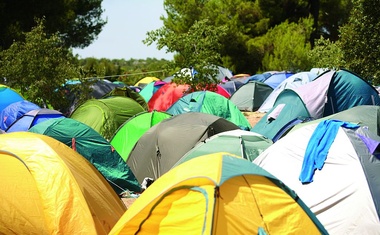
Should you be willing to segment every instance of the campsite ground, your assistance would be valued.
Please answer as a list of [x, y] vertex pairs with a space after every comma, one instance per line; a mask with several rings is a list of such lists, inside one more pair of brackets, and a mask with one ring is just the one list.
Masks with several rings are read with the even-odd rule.
[[[248, 120], [252, 127], [260, 120], [265, 113], [253, 112], [243, 112], [244, 115]], [[122, 198], [123, 203], [125, 204], [128, 209], [136, 199], [134, 198]]]

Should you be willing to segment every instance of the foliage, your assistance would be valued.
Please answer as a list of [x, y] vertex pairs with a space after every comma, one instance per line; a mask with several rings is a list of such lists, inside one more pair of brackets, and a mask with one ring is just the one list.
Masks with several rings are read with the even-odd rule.
[[314, 66], [315, 67], [319, 68], [334, 69], [336, 70], [345, 66], [345, 62], [343, 58], [343, 53], [339, 45], [339, 41], [333, 42], [328, 39], [325, 39], [322, 37], [316, 41], [316, 44], [314, 48], [308, 53], [308, 57]]
[[[314, 38], [319, 38], [319, 34], [333, 41], [337, 39], [337, 28], [347, 22], [348, 16], [351, 9], [350, 0], [281, 0], [277, 1], [259, 0], [255, 1], [241, 0], [227, 0], [221, 1], [211, 0], [207, 1], [199, 0], [164, 0], [164, 6], [167, 13], [167, 17], [161, 17], [165, 28], [178, 34], [184, 33], [196, 22], [204, 19], [208, 19], [211, 26], [216, 27], [223, 26], [227, 28], [228, 32], [221, 40], [221, 47], [219, 51], [221, 55], [223, 64], [221, 65], [230, 69], [236, 73], [246, 73], [253, 74], [262, 69], [262, 64], [263, 54], [257, 54], [265, 45], [258, 45], [259, 42], [265, 43], [265, 40], [256, 40], [255, 46], [251, 43], [255, 38], [263, 36], [271, 29], [280, 24], [287, 21], [290, 26], [293, 23], [297, 23], [303, 18], [308, 18], [311, 13], [314, 18], [313, 27], [314, 33], [307, 36], [312, 47]], [[274, 50], [270, 50], [266, 58], [270, 55]], [[295, 61], [291, 64], [299, 64], [300, 61]], [[299, 57], [293, 59], [298, 60]]]
[[54, 108], [67, 105], [67, 100], [64, 93], [57, 90], [64, 84], [66, 80], [74, 77], [78, 77], [79, 73], [77, 69], [77, 63], [76, 58], [72, 55], [71, 51], [62, 46], [62, 42], [59, 36], [55, 34], [49, 37], [44, 31], [43, 21], [38, 21], [36, 25], [31, 32], [25, 33], [25, 42], [14, 42], [9, 49], [0, 52], [0, 76], [6, 79], [6, 85], [20, 90], [21, 94], [27, 96], [30, 101], [42, 106], [50, 105]]
[[359, 74], [365, 79], [373, 82], [373, 84], [380, 84], [380, 24], [379, 20], [380, 14], [380, 5], [378, 1], [374, 0], [353, 0], [354, 6], [348, 24], [341, 28], [340, 46], [343, 53], [346, 68], [347, 68]]
[[48, 36], [60, 32], [54, 36], [59, 36], [66, 47], [78, 47], [82, 48], [88, 46], [97, 36], [101, 31], [106, 22], [105, 20], [101, 19], [102, 10], [101, 5], [102, 0], [40, 0], [36, 1], [22, 0], [13, 1], [5, 0], [0, 0], [0, 49], [7, 49], [12, 45], [14, 41], [19, 41], [24, 39], [24, 32], [29, 32], [34, 27], [36, 18], [46, 18], [45, 29]]
[[311, 63], [308, 58], [307, 55], [310, 50], [309, 38], [312, 30], [312, 19], [309, 18], [299, 20], [299, 23], [290, 23], [287, 21], [278, 25], [271, 29], [263, 36], [252, 39], [250, 43], [252, 43], [252, 47], [256, 49], [258, 56], [262, 57], [261, 72], [277, 70], [280, 71], [291, 71], [296, 72], [308, 70], [310, 69]]
[[[215, 66], [221, 64], [221, 59], [219, 51], [221, 46], [221, 38], [225, 36], [227, 32], [227, 28], [223, 26], [215, 27], [209, 25], [208, 19], [197, 21], [184, 33], [177, 33], [165, 27], [147, 33], [147, 37], [144, 41], [145, 44], [150, 45], [155, 41], [159, 50], [165, 47], [167, 52], [176, 52], [175, 60], [169, 63], [166, 69], [180, 71], [176, 73], [173, 81], [179, 84], [187, 84], [196, 90], [202, 89], [216, 83], [217, 67]], [[194, 77], [185, 70], [179, 70], [183, 68], [194, 69], [198, 72]]]

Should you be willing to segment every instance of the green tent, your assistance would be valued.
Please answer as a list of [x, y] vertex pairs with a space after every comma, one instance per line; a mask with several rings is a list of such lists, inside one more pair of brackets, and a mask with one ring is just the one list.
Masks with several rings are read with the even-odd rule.
[[115, 134], [110, 141], [111, 144], [121, 156], [123, 160], [127, 160], [128, 156], [135, 144], [143, 134], [153, 126], [165, 119], [171, 117], [171, 115], [167, 113], [163, 112], [155, 111], [150, 112], [143, 112], [138, 114], [134, 116], [128, 120], [117, 130]]
[[127, 97], [131, 98], [141, 105], [144, 109], [148, 110], [148, 107], [147, 102], [146, 102], [144, 97], [137, 92], [128, 87], [117, 87], [113, 89], [113, 90], [102, 97], [101, 97], [102, 99], [111, 97], [116, 96], [120, 96]]
[[184, 96], [174, 103], [171, 107], [165, 111], [173, 115], [176, 115], [189, 112], [199, 112], [211, 114], [216, 116], [221, 117], [233, 123], [239, 127], [244, 130], [250, 130], [251, 126], [249, 122], [242, 112], [238, 108], [235, 104], [225, 97], [214, 92], [208, 91], [197, 91], [188, 94]]
[[28, 131], [49, 136], [65, 144], [75, 150], [89, 161], [107, 180], [115, 191], [115, 192], [119, 194], [127, 190], [135, 192], [141, 192], [141, 187], [130, 168], [120, 156], [107, 141], [98, 133], [90, 127], [80, 122], [70, 118], [61, 118], [59, 119], [51, 119], [34, 126]]
[[70, 117], [76, 120], [86, 124], [91, 127], [99, 133], [108, 140], [113, 136], [118, 128], [127, 120], [138, 113], [146, 111], [139, 103], [131, 98], [120, 96], [116, 96], [103, 99], [92, 99], [88, 100], [74, 110]]
[[241, 157], [250, 161], [252, 161], [262, 153], [266, 149], [274, 143], [267, 138], [259, 134], [250, 131], [240, 130], [233, 130], [219, 133], [203, 141], [198, 144], [184, 155], [175, 165], [176, 166], [180, 164], [193, 158], [214, 153], [221, 152], [227, 152]]

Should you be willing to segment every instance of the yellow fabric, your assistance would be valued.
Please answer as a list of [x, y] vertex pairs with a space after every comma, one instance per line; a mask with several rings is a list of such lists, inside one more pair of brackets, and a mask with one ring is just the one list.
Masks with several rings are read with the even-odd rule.
[[[8, 220], [0, 222], [0, 230], [10, 228], [21, 227], [15, 224], [19, 218], [15, 213], [22, 213], [16, 209], [21, 208], [25, 211], [34, 211], [35, 216], [26, 218], [32, 227], [45, 227], [49, 234], [107, 234], [126, 209], [106, 181], [87, 160], [70, 148], [56, 140], [50, 137], [28, 132], [16, 132], [0, 135], [0, 151], [13, 153], [0, 156], [10, 167], [1, 170], [2, 175], [14, 176], [12, 181], [7, 181], [6, 184], [15, 184], [16, 188], [11, 192], [2, 192], [12, 194], [15, 200], [10, 202], [1, 201], [1, 207], [14, 210], [1, 212], [9, 216]], [[22, 199], [21, 195], [25, 193], [24, 188], [31, 193], [31, 199]], [[35, 230], [29, 229], [27, 234], [43, 234], [40, 229]], [[24, 179], [35, 182], [24, 186]], [[17, 207], [11, 206], [17, 203]], [[45, 222], [39, 224], [40, 220]]]
[[[310, 234], [320, 234], [312, 221], [298, 204], [286, 193], [280, 188], [275, 185], [265, 177], [260, 175], [238, 175], [219, 185], [223, 172], [222, 166], [224, 153], [216, 153], [192, 159], [174, 168], [156, 180], [134, 203], [124, 214], [112, 229], [109, 235], [120, 234], [134, 234], [139, 231], [143, 234], [258, 234], [258, 229], [262, 228], [269, 234], [305, 234], [305, 230]], [[185, 186], [193, 186], [192, 190]], [[209, 209], [207, 214], [205, 208]], [[217, 195], [216, 201], [214, 195]], [[150, 210], [152, 213], [149, 217]]]
[[137, 82], [134, 86], [139, 86], [140, 82], [142, 84], [149, 84], [151, 82], [160, 80], [159, 78], [155, 77], [145, 77], [143, 78]]

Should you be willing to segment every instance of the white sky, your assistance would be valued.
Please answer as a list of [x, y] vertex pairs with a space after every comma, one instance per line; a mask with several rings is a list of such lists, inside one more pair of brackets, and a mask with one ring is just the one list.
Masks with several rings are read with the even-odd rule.
[[100, 58], [117, 59], [141, 59], [152, 58], [173, 60], [173, 54], [166, 54], [164, 49], [158, 50], [155, 44], [148, 46], [142, 42], [146, 37], [146, 32], [161, 28], [163, 24], [159, 17], [166, 14], [163, 7], [163, 0], [103, 0], [102, 5], [103, 10], [102, 19], [107, 19], [108, 23], [104, 26], [102, 31], [89, 47], [82, 49], [73, 49], [74, 54], [78, 54], [80, 58], [94, 57], [100, 59]]

